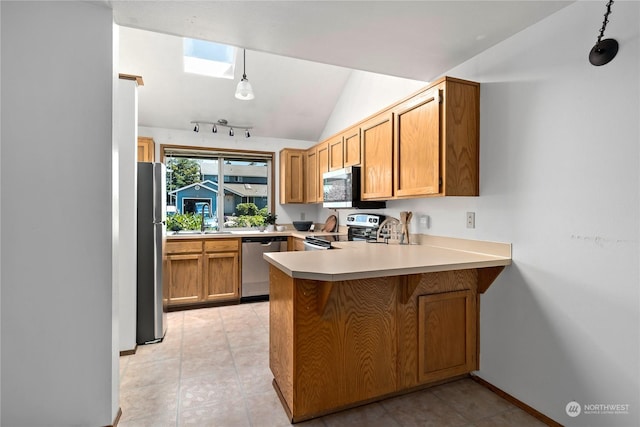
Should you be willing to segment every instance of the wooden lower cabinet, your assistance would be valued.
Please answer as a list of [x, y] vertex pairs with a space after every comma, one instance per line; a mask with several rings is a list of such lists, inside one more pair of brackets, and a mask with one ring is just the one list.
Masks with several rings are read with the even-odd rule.
[[196, 254], [173, 254], [167, 256], [167, 262], [169, 282], [169, 297], [168, 304], [171, 305], [190, 303], [194, 303], [200, 301], [202, 285], [202, 256], [200, 252]]
[[225, 300], [237, 298], [239, 294], [238, 279], [237, 281], [239, 260], [238, 253], [215, 253], [205, 255], [205, 291], [204, 298], [208, 301]]
[[166, 275], [168, 279], [168, 306], [184, 306], [214, 302], [239, 300], [240, 294], [240, 239], [217, 239], [173, 241], [166, 242]]
[[463, 291], [449, 292], [430, 295], [423, 295], [418, 298], [418, 381], [422, 383], [435, 381], [466, 373], [476, 369], [475, 363], [476, 331], [476, 300], [469, 289]]
[[292, 278], [272, 265], [270, 271], [270, 365], [276, 385], [290, 420], [296, 422], [410, 391], [444, 380], [461, 376], [478, 369], [477, 346], [477, 269], [331, 282]]

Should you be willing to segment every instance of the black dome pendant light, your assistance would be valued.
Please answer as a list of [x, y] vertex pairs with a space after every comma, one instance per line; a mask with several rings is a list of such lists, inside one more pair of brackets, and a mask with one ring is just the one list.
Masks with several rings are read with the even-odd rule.
[[596, 43], [589, 53], [589, 60], [592, 65], [599, 66], [609, 63], [616, 55], [618, 51], [618, 42], [614, 39], [608, 39], [602, 40], [608, 22], [608, 17], [611, 12], [611, 7], [614, 2], [613, 0], [609, 0], [606, 6], [607, 10], [604, 16], [604, 20]]

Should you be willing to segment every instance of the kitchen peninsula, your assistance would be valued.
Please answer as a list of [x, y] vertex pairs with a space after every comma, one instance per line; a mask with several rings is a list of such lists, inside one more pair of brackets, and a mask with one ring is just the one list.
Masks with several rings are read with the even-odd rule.
[[511, 263], [511, 245], [422, 235], [421, 245], [390, 245], [361, 242], [335, 242], [336, 250], [264, 254], [270, 264], [270, 367], [274, 376], [274, 384], [290, 421], [296, 422], [410, 391], [463, 376], [479, 368], [479, 295], [484, 293], [502, 270]]

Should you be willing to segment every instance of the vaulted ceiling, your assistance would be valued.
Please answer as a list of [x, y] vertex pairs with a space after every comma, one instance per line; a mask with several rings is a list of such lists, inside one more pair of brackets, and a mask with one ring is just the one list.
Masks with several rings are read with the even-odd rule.
[[[352, 69], [428, 82], [483, 51], [568, 5], [570, 1], [127, 1], [112, 0], [106, 2], [114, 11], [115, 22], [121, 26], [119, 72], [142, 75], [145, 83], [139, 92], [139, 124], [144, 126], [191, 130], [190, 121], [225, 119], [232, 123], [254, 127], [252, 134], [256, 136], [317, 141]], [[236, 78], [231, 80], [184, 73], [182, 67], [182, 36], [213, 41], [247, 49], [246, 72], [256, 94], [255, 100], [243, 101], [234, 98], [235, 87], [242, 74], [242, 54], [237, 57]]]

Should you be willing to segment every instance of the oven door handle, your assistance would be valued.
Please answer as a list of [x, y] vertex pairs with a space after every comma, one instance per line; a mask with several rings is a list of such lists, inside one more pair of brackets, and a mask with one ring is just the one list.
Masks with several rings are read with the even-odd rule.
[[313, 244], [313, 243], [306, 241], [302, 242], [304, 243], [305, 250], [325, 250], [329, 249], [329, 248], [322, 246]]

